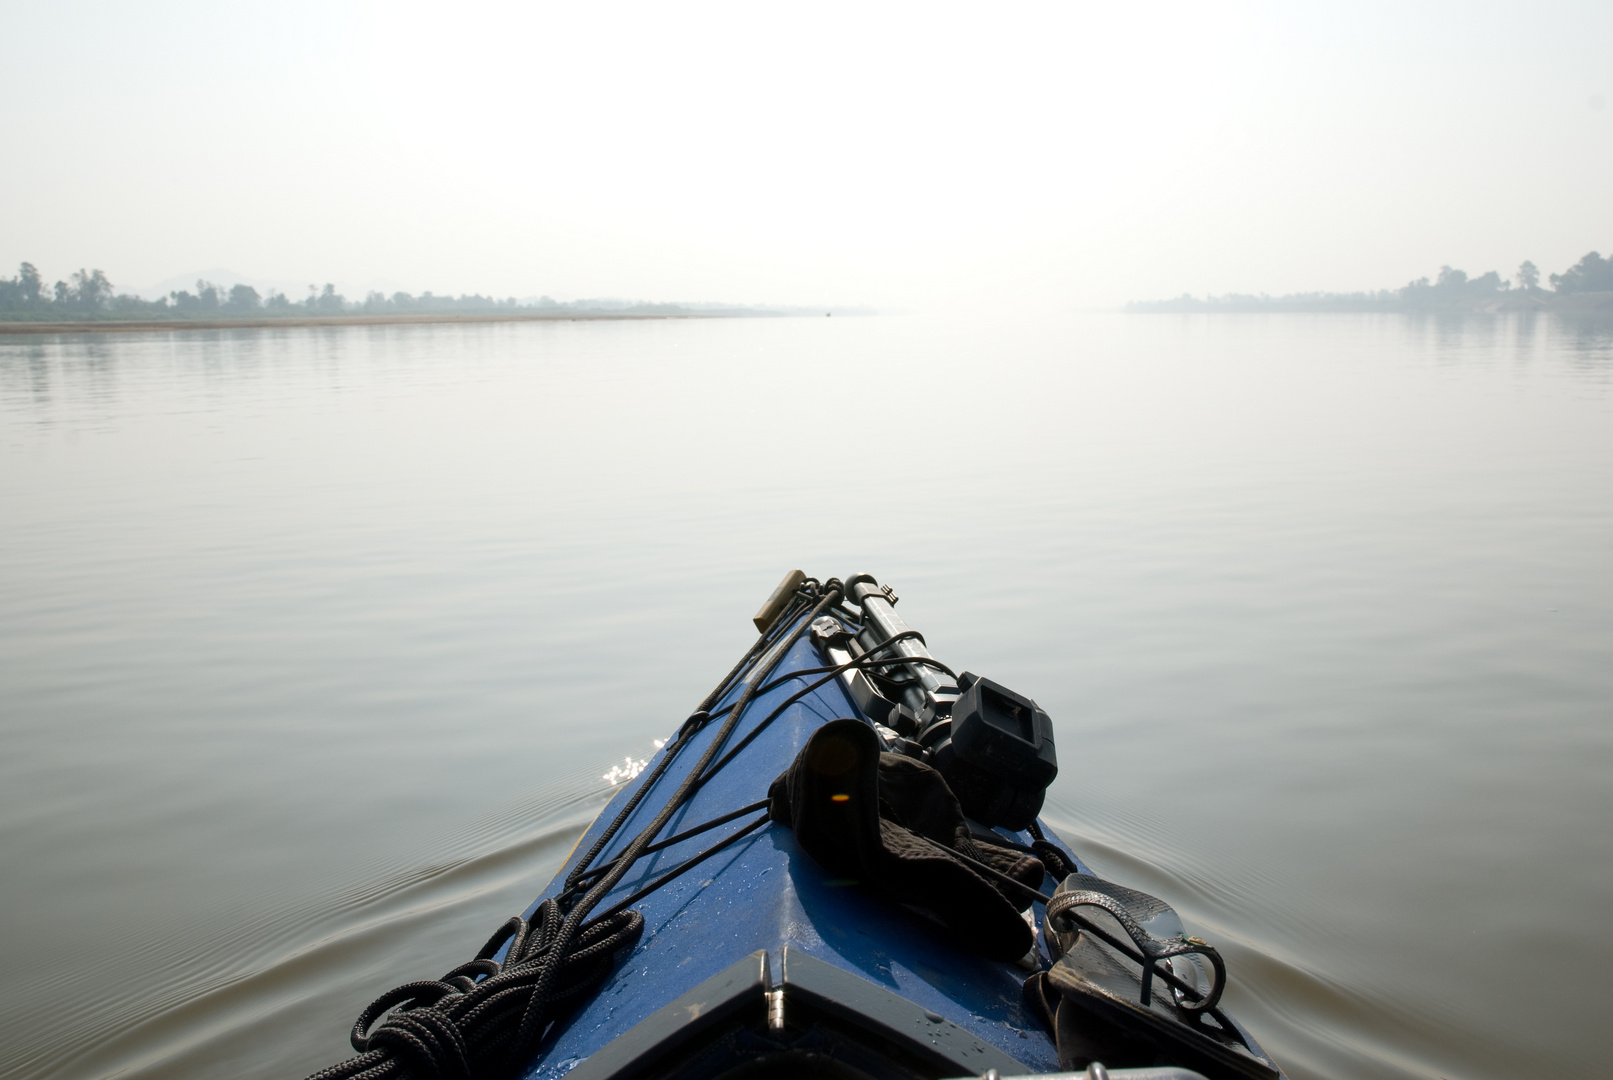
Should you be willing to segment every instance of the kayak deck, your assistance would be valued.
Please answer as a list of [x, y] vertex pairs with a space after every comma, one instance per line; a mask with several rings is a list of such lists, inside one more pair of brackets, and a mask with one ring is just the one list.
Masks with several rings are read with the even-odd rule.
[[[790, 829], [769, 823], [633, 903], [646, 921], [642, 938], [596, 993], [552, 1034], [523, 1075], [531, 1080], [550, 1080], [564, 1075], [669, 1004], [759, 952], [767, 954], [767, 980], [774, 982], [817, 961], [886, 991], [917, 1007], [935, 1033], [961, 1028], [1017, 1066], [1013, 1073], [1057, 1072], [1059, 1055], [1050, 1036], [1022, 1002], [1021, 985], [1029, 969], [986, 959], [951, 943], [944, 930], [827, 873], [800, 849]], [[832, 719], [862, 715], [837, 679], [791, 705], [682, 806], [663, 832], [669, 836], [767, 797], [768, 786], [793, 760], [814, 731]], [[643, 857], [602, 902], [602, 909], [617, 903], [748, 823], [744, 817]], [[552, 883], [525, 913], [530, 920], [542, 901], [561, 892], [567, 875], [653, 772], [654, 758], [642, 774], [622, 787], [587, 831]], [[710, 723], [693, 736], [656, 784], [660, 791], [674, 791], [720, 728]], [[754, 697], [729, 744], [734, 745], [777, 706], [807, 683], [796, 679]], [[662, 806], [652, 795], [644, 799], [593, 865], [607, 862]], [[823, 666], [814, 646], [802, 635], [774, 668], [771, 679]], [[1091, 871], [1044, 827], [1044, 833], [1082, 874]], [[998, 829], [999, 835], [1028, 846], [1030, 835]], [[730, 705], [741, 689], [736, 685], [721, 702]], [[1037, 947], [1044, 965], [1049, 962], [1039, 935]]]

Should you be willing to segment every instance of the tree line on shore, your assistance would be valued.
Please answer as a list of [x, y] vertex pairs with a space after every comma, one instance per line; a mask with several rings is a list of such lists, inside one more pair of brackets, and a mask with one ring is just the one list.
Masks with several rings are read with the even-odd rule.
[[1278, 296], [1233, 294], [1197, 299], [1188, 294], [1167, 300], [1128, 303], [1126, 310], [1136, 312], [1233, 311], [1285, 310], [1290, 311], [1419, 311], [1520, 310], [1581, 306], [1613, 306], [1609, 304], [1586, 304], [1603, 298], [1584, 294], [1613, 294], [1613, 260], [1592, 251], [1563, 273], [1549, 275], [1550, 290], [1540, 287], [1540, 272], [1532, 261], [1523, 261], [1512, 280], [1505, 280], [1494, 270], [1472, 278], [1464, 271], [1444, 265], [1434, 280], [1424, 276], [1398, 289], [1350, 293], [1309, 293]]
[[502, 299], [478, 294], [454, 296], [448, 295], [370, 292], [362, 301], [350, 301], [326, 283], [322, 289], [310, 285], [307, 298], [295, 301], [276, 290], [263, 297], [255, 287], [239, 283], [228, 288], [198, 279], [195, 292], [179, 289], [155, 301], [116, 292], [103, 270], [79, 270], [48, 288], [34, 265], [25, 261], [14, 278], [0, 278], [0, 318], [11, 321], [186, 320], [368, 314], [407, 314], [564, 313], [582, 311], [616, 311], [633, 314], [679, 314], [688, 310], [681, 305], [612, 301], [559, 302], [546, 296], [524, 302], [512, 297]]
[[[716, 310], [705, 306], [593, 300], [561, 303], [546, 296], [529, 301], [472, 294], [460, 296], [371, 292], [361, 301], [349, 301], [330, 284], [309, 287], [307, 298], [296, 301], [273, 289], [266, 297], [245, 283], [227, 288], [198, 279], [195, 292], [179, 289], [155, 301], [117, 292], [103, 271], [81, 269], [47, 287], [35, 265], [23, 261], [16, 276], [0, 279], [0, 319], [11, 321], [184, 320], [372, 314], [438, 314], [603, 312], [672, 315]], [[1442, 267], [1434, 281], [1425, 276], [1398, 289], [1350, 293], [1309, 293], [1280, 296], [1231, 294], [1197, 299], [1188, 294], [1168, 300], [1132, 302], [1125, 309], [1134, 312], [1231, 311], [1437, 311], [1526, 309], [1575, 306], [1575, 301], [1609, 301], [1592, 305], [1613, 307], [1613, 295], [1604, 297], [1585, 294], [1613, 294], [1613, 260], [1592, 251], [1563, 273], [1549, 275], [1550, 290], [1541, 287], [1539, 271], [1533, 262], [1523, 261], [1512, 280], [1505, 280], [1494, 270], [1475, 277], [1449, 266]]]

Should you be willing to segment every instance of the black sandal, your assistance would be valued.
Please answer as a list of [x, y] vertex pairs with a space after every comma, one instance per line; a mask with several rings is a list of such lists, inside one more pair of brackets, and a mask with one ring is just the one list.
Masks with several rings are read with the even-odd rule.
[[[1178, 914], [1159, 898], [1089, 875], [1071, 874], [1058, 887], [1047, 905], [1042, 931], [1055, 965], [1026, 981], [1026, 1000], [1049, 1022], [1058, 1042], [1062, 1069], [1079, 1069], [1098, 1059], [1111, 1068], [1121, 1066], [1181, 1065], [1217, 1080], [1278, 1080], [1282, 1075], [1273, 1061], [1217, 1007], [1226, 983], [1226, 967], [1216, 948], [1187, 934]], [[1169, 986], [1169, 994], [1157, 993], [1156, 980]], [[1092, 909], [1107, 913], [1112, 923]]]

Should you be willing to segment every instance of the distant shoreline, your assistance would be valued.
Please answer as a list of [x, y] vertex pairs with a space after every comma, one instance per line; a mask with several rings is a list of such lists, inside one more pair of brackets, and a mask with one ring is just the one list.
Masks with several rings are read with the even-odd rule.
[[313, 316], [300, 315], [207, 319], [100, 320], [32, 322], [0, 320], [0, 335], [180, 331], [298, 327], [479, 323], [585, 321], [623, 321], [755, 317], [717, 313], [657, 313], [572, 312], [568, 313], [514, 313], [368, 314]]
[[1120, 309], [1127, 314], [1179, 314], [1224, 313], [1228, 314], [1325, 313], [1357, 314], [1378, 313], [1426, 315], [1468, 314], [1488, 315], [1514, 313], [1613, 314], [1613, 292], [1526, 295], [1520, 292], [1509, 295], [1504, 293], [1482, 298], [1457, 297], [1416, 304], [1392, 293], [1370, 294], [1303, 294], [1283, 296], [1210, 296], [1203, 299], [1186, 296], [1166, 300], [1133, 302]]
[[1540, 272], [1532, 261], [1525, 261], [1517, 268], [1516, 287], [1493, 270], [1472, 279], [1464, 270], [1442, 265], [1436, 279], [1419, 278], [1398, 289], [1348, 293], [1312, 292], [1279, 296], [1238, 294], [1212, 295], [1200, 300], [1187, 293], [1170, 299], [1129, 303], [1123, 310], [1129, 313], [1270, 312], [1389, 312], [1424, 315], [1469, 313], [1484, 314], [1543, 311], [1592, 315], [1613, 314], [1613, 262], [1593, 250], [1562, 274], [1549, 274], [1550, 291], [1540, 287]]

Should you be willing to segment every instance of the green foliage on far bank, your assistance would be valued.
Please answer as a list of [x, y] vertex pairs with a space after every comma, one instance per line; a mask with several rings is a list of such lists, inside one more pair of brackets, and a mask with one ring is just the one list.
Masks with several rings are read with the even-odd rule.
[[578, 314], [671, 315], [702, 313], [754, 314], [759, 312], [682, 305], [603, 300], [560, 302], [546, 296], [524, 302], [512, 297], [502, 299], [478, 294], [454, 296], [397, 292], [389, 296], [373, 291], [361, 301], [349, 301], [329, 283], [320, 289], [310, 285], [307, 298], [295, 301], [274, 290], [264, 297], [253, 287], [241, 283], [227, 289], [200, 279], [195, 292], [179, 289], [155, 301], [128, 294], [118, 294], [102, 270], [81, 270], [47, 288], [32, 263], [23, 262], [14, 278], [0, 279], [0, 320], [19, 322], [214, 320], [249, 318], [353, 315], [522, 314]]
[[1398, 289], [1351, 293], [1309, 293], [1280, 296], [1231, 294], [1197, 299], [1188, 294], [1168, 300], [1129, 303], [1125, 310], [1138, 313], [1212, 311], [1337, 311], [1430, 312], [1530, 310], [1592, 306], [1613, 308], [1613, 260], [1592, 251], [1563, 273], [1549, 275], [1550, 291], [1540, 287], [1540, 270], [1529, 260], [1521, 264], [1512, 280], [1505, 280], [1494, 270], [1475, 277], [1449, 266], [1442, 267], [1436, 279], [1420, 278]]

